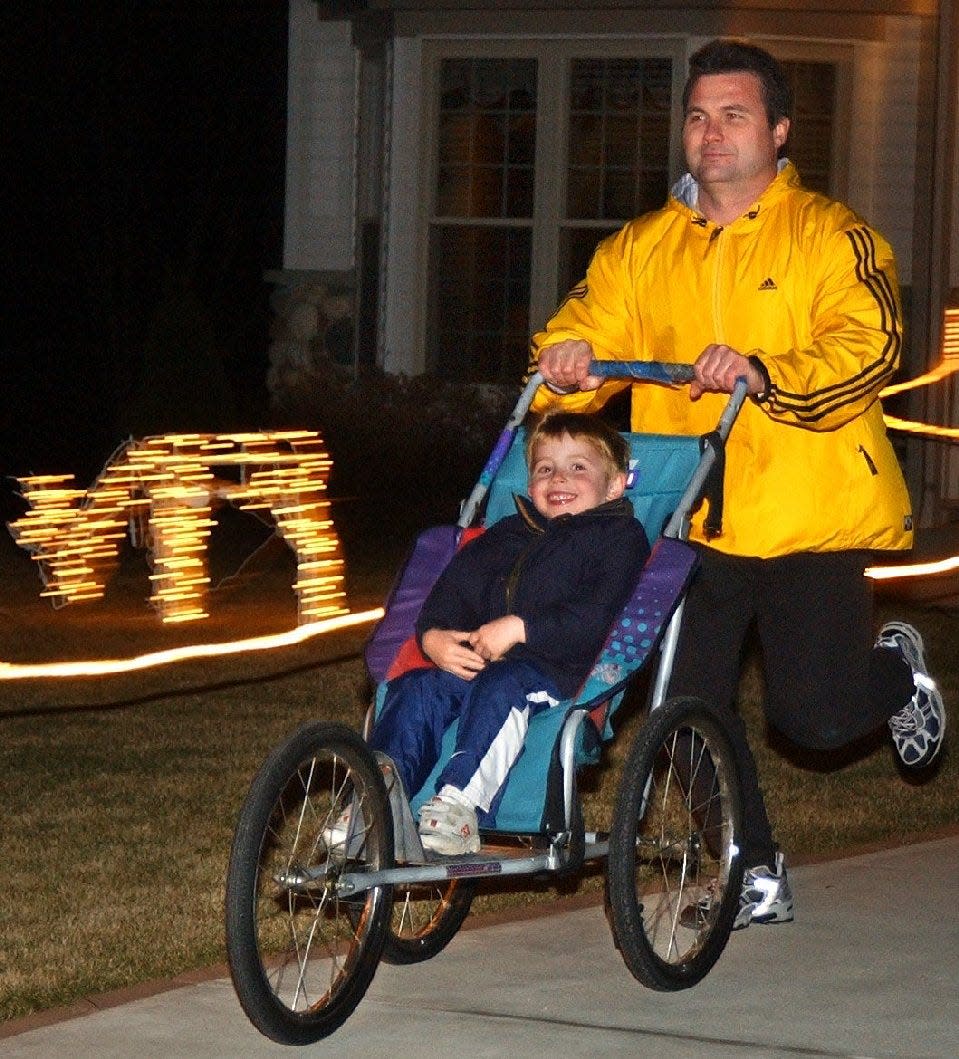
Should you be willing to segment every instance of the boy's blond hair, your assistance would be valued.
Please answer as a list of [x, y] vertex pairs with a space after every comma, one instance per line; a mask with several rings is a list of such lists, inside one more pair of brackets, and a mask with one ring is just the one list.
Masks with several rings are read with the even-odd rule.
[[542, 438], [559, 438], [566, 434], [575, 439], [582, 438], [591, 443], [600, 453], [606, 466], [607, 476], [611, 478], [618, 473], [628, 473], [630, 451], [626, 440], [603, 419], [590, 413], [576, 413], [564, 411], [554, 411], [546, 414], [530, 429], [526, 441], [525, 451], [527, 467], [531, 468], [534, 448]]

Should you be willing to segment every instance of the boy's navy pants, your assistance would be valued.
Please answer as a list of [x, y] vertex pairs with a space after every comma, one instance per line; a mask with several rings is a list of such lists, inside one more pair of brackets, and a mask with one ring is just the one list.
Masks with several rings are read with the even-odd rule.
[[410, 799], [419, 792], [440, 757], [443, 733], [458, 716], [460, 720], [454, 754], [437, 779], [436, 792], [449, 783], [464, 793], [471, 803], [488, 813], [521, 751], [531, 715], [558, 704], [560, 696], [551, 682], [528, 662], [508, 659], [490, 663], [470, 681], [438, 669], [421, 669], [408, 672], [392, 681], [387, 689], [382, 710], [368, 740], [369, 746], [392, 757]]

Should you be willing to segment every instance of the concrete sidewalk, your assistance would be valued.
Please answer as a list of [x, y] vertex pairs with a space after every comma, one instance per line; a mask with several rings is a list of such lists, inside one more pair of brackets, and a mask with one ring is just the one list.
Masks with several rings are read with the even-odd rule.
[[959, 1057], [959, 837], [955, 836], [790, 870], [799, 918], [794, 924], [752, 928], [734, 935], [718, 964], [698, 987], [679, 993], [657, 993], [639, 986], [624, 967], [599, 906], [463, 931], [438, 958], [413, 967], [381, 966], [366, 998], [345, 1025], [329, 1039], [298, 1051], [271, 1044], [248, 1025], [227, 979], [203, 982], [0, 1039], [0, 1055], [7, 1057], [213, 1057], [303, 1056], [430, 1057], [654, 1055], [658, 1059], [772, 1059], [780, 1056]]

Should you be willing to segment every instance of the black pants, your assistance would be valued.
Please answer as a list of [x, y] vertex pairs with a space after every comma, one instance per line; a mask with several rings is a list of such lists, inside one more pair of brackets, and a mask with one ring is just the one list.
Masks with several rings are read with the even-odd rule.
[[[867, 552], [803, 553], [768, 560], [730, 556], [699, 546], [701, 564], [686, 600], [668, 696], [690, 695], [735, 709], [743, 649], [747, 634], [755, 622], [762, 653], [766, 687], [765, 710], [767, 721], [793, 742], [807, 749], [824, 750], [839, 748], [875, 730], [908, 702], [913, 692], [912, 671], [897, 650], [874, 648], [871, 588], [864, 574]], [[747, 867], [774, 863], [776, 848], [743, 723], [737, 716], [731, 735], [744, 783], [744, 814], [743, 857]]]

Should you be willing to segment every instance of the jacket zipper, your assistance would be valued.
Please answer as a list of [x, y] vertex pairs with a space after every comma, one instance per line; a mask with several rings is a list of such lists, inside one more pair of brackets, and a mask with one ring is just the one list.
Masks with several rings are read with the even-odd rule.
[[520, 577], [527, 558], [537, 543], [535, 539], [518, 554], [506, 579], [505, 590], [505, 610], [507, 615], [512, 614], [513, 602]]
[[723, 316], [720, 295], [722, 263], [722, 248], [725, 242], [718, 240], [723, 230], [723, 226], [718, 226], [710, 233], [708, 246], [716, 245], [716, 255], [713, 286], [712, 308], [716, 343], [724, 343], [724, 336]]

